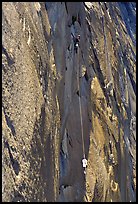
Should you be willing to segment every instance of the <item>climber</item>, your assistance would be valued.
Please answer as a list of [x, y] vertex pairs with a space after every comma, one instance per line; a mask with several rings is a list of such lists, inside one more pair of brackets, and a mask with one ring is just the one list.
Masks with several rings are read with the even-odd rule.
[[74, 45], [74, 49], [77, 54], [77, 52], [80, 40], [80, 36], [79, 34], [76, 38], [71, 32], [72, 38], [73, 36]]
[[74, 38], [74, 49], [76, 52], [77, 55], [77, 52], [80, 40], [80, 35], [78, 35], [78, 36]]
[[82, 161], [82, 165], [84, 169], [84, 174], [86, 174], [87, 161], [87, 159], [83, 158]]

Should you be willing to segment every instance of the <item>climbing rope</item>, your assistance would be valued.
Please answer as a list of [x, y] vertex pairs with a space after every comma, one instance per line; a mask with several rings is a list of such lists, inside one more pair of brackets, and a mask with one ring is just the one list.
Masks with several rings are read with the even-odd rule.
[[[80, 94], [80, 89], [79, 74], [79, 68], [77, 72], [78, 73], [77, 78], [77, 86], [79, 93], [79, 105], [80, 115], [81, 129], [82, 142], [83, 156], [85, 160], [85, 154], [84, 139], [83, 130], [82, 115], [82, 108]], [[79, 46], [78, 48], [78, 62], [79, 62]], [[80, 63], [78, 63], [76, 63], [78, 64]]]
[[[81, 128], [81, 132], [82, 144], [83, 158], [84, 160], [85, 158], [85, 154], [84, 141], [83, 130], [82, 115], [82, 108], [81, 104], [80, 91], [80, 86], [79, 75], [79, 71], [80, 69], [79, 68], [80, 68], [79, 64], [79, 63], [76, 64], [79, 66], [79, 67], [77, 70], [78, 75], [77, 76], [77, 84], [78, 88], [77, 86], [79, 93], [79, 104], [80, 116]], [[78, 63], [80, 60], [79, 59], [79, 46], [78, 48]], [[78, 14], [77, 16], [77, 22], [78, 20]]]

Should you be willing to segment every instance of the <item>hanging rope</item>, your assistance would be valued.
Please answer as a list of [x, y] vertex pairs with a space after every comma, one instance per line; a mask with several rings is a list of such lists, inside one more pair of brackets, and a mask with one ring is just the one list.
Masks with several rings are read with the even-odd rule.
[[[79, 63], [80, 65], [79, 60], [79, 46], [78, 49], [78, 58], [77, 56], [78, 61], [77, 65], [79, 66], [77, 70], [78, 75], [77, 78], [77, 84], [78, 88], [77, 86], [79, 93], [79, 105], [80, 115], [81, 129], [82, 143], [83, 155], [83, 159], [85, 159], [85, 153], [84, 140], [83, 129], [82, 114], [82, 108], [80, 94], [80, 88], [79, 73], [80, 68]], [[78, 19], [78, 14], [77, 16], [77, 21]]]
[[[80, 94], [80, 88], [79, 75], [79, 71], [80, 69], [79, 68], [80, 66], [78, 68], [77, 74], [78, 72], [77, 79], [77, 84], [78, 88], [77, 86], [79, 93], [79, 105], [80, 115], [81, 129], [82, 142], [83, 154], [84, 160], [85, 158], [85, 153], [84, 140], [83, 129], [82, 114], [82, 108]], [[79, 46], [78, 48], [78, 62], [79, 62]], [[79, 66], [79, 63], [76, 64], [78, 64]]]

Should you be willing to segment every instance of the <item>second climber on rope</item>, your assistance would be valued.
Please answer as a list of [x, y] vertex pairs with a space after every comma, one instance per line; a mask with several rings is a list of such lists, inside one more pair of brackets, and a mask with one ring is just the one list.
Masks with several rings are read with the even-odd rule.
[[87, 159], [83, 158], [82, 161], [82, 165], [84, 169], [84, 174], [86, 174], [87, 161]]
[[76, 53], [76, 55], [78, 50], [80, 39], [80, 35], [78, 35], [78, 36], [74, 38], [74, 49]]

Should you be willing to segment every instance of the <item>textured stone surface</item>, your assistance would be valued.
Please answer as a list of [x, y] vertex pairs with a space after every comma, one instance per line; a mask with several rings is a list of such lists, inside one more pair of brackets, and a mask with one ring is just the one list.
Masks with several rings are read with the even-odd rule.
[[[106, 3], [88, 2], [48, 2], [44, 3], [34, 2], [2, 2], [2, 136], [2, 198], [4, 202], [18, 201], [33, 202], [48, 201], [73, 202], [82, 201], [87, 202], [136, 201], [136, 49], [136, 4], [132, 2], [125, 3], [121, 2]], [[77, 55], [74, 50], [73, 35], [80, 34], [80, 44]], [[85, 177], [81, 161], [83, 157], [83, 143], [86, 158], [88, 159], [88, 164]], [[84, 143], [82, 139], [81, 122], [79, 104], [79, 96], [81, 102]], [[80, 91], [78, 85], [79, 78]]]

